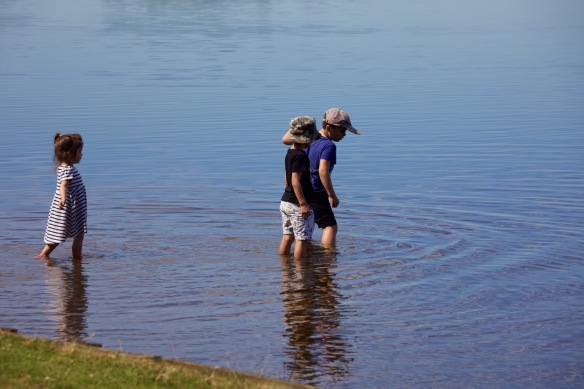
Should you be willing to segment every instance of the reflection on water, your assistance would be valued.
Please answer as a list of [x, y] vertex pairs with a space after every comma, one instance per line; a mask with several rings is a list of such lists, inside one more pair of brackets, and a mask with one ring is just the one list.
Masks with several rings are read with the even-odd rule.
[[293, 380], [320, 386], [324, 382], [335, 382], [348, 373], [351, 360], [349, 350], [350, 346], [340, 332], [343, 317], [341, 305], [342, 296], [339, 292], [335, 283], [334, 267], [335, 257], [314, 253], [311, 259], [298, 259], [287, 256], [281, 256], [282, 274], [282, 294], [288, 342], [286, 353], [290, 360], [284, 364]]
[[50, 259], [46, 261], [47, 277], [46, 281], [51, 298], [50, 302], [52, 306], [50, 310], [52, 319], [57, 322], [56, 338], [65, 341], [83, 341], [87, 339], [87, 327], [85, 314], [88, 306], [88, 300], [86, 295], [87, 281], [87, 277], [84, 273], [83, 265], [81, 260], [63, 261]]

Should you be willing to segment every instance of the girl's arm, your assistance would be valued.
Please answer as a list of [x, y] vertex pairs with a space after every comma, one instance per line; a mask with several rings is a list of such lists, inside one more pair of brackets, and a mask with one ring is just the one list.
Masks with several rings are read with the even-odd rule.
[[71, 180], [64, 180], [61, 182], [60, 189], [60, 201], [59, 206], [61, 209], [64, 208], [66, 201], [66, 197], [69, 185]]
[[297, 199], [298, 199], [301, 209], [302, 218], [307, 219], [310, 215], [310, 208], [304, 196], [301, 184], [300, 182], [302, 174], [301, 172], [292, 172], [292, 186]]

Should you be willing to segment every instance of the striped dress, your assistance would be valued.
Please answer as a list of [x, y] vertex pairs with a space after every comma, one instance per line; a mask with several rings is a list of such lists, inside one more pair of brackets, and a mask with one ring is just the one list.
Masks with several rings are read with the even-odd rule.
[[[59, 166], [57, 172], [57, 188], [52, 203], [48, 218], [47, 228], [44, 239], [45, 243], [50, 244], [56, 244], [64, 242], [67, 238], [80, 236], [87, 232], [87, 212], [86, 191], [81, 176], [78, 171], [74, 166]], [[65, 205], [63, 209], [59, 208], [60, 198], [60, 185], [63, 180], [70, 180], [67, 192], [67, 197]]]

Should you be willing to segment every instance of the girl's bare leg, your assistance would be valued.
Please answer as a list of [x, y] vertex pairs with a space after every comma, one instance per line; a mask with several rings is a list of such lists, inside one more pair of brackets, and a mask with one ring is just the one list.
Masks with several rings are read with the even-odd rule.
[[43, 258], [48, 259], [53, 250], [59, 245], [57, 244], [46, 244], [42, 251], [35, 257], [39, 258]]
[[84, 235], [80, 235], [80, 236], [74, 238], [72, 246], [72, 253], [73, 259], [82, 259], [82, 247], [83, 243]]

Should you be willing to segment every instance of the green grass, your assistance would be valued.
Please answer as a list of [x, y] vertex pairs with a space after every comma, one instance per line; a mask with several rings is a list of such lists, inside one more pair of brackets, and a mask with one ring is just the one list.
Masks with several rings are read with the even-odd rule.
[[287, 389], [307, 387], [295, 384], [240, 372], [151, 356], [132, 354], [76, 343], [66, 343], [37, 338], [22, 336], [8, 330], [0, 329], [0, 388], [227, 388], [276, 388]]

